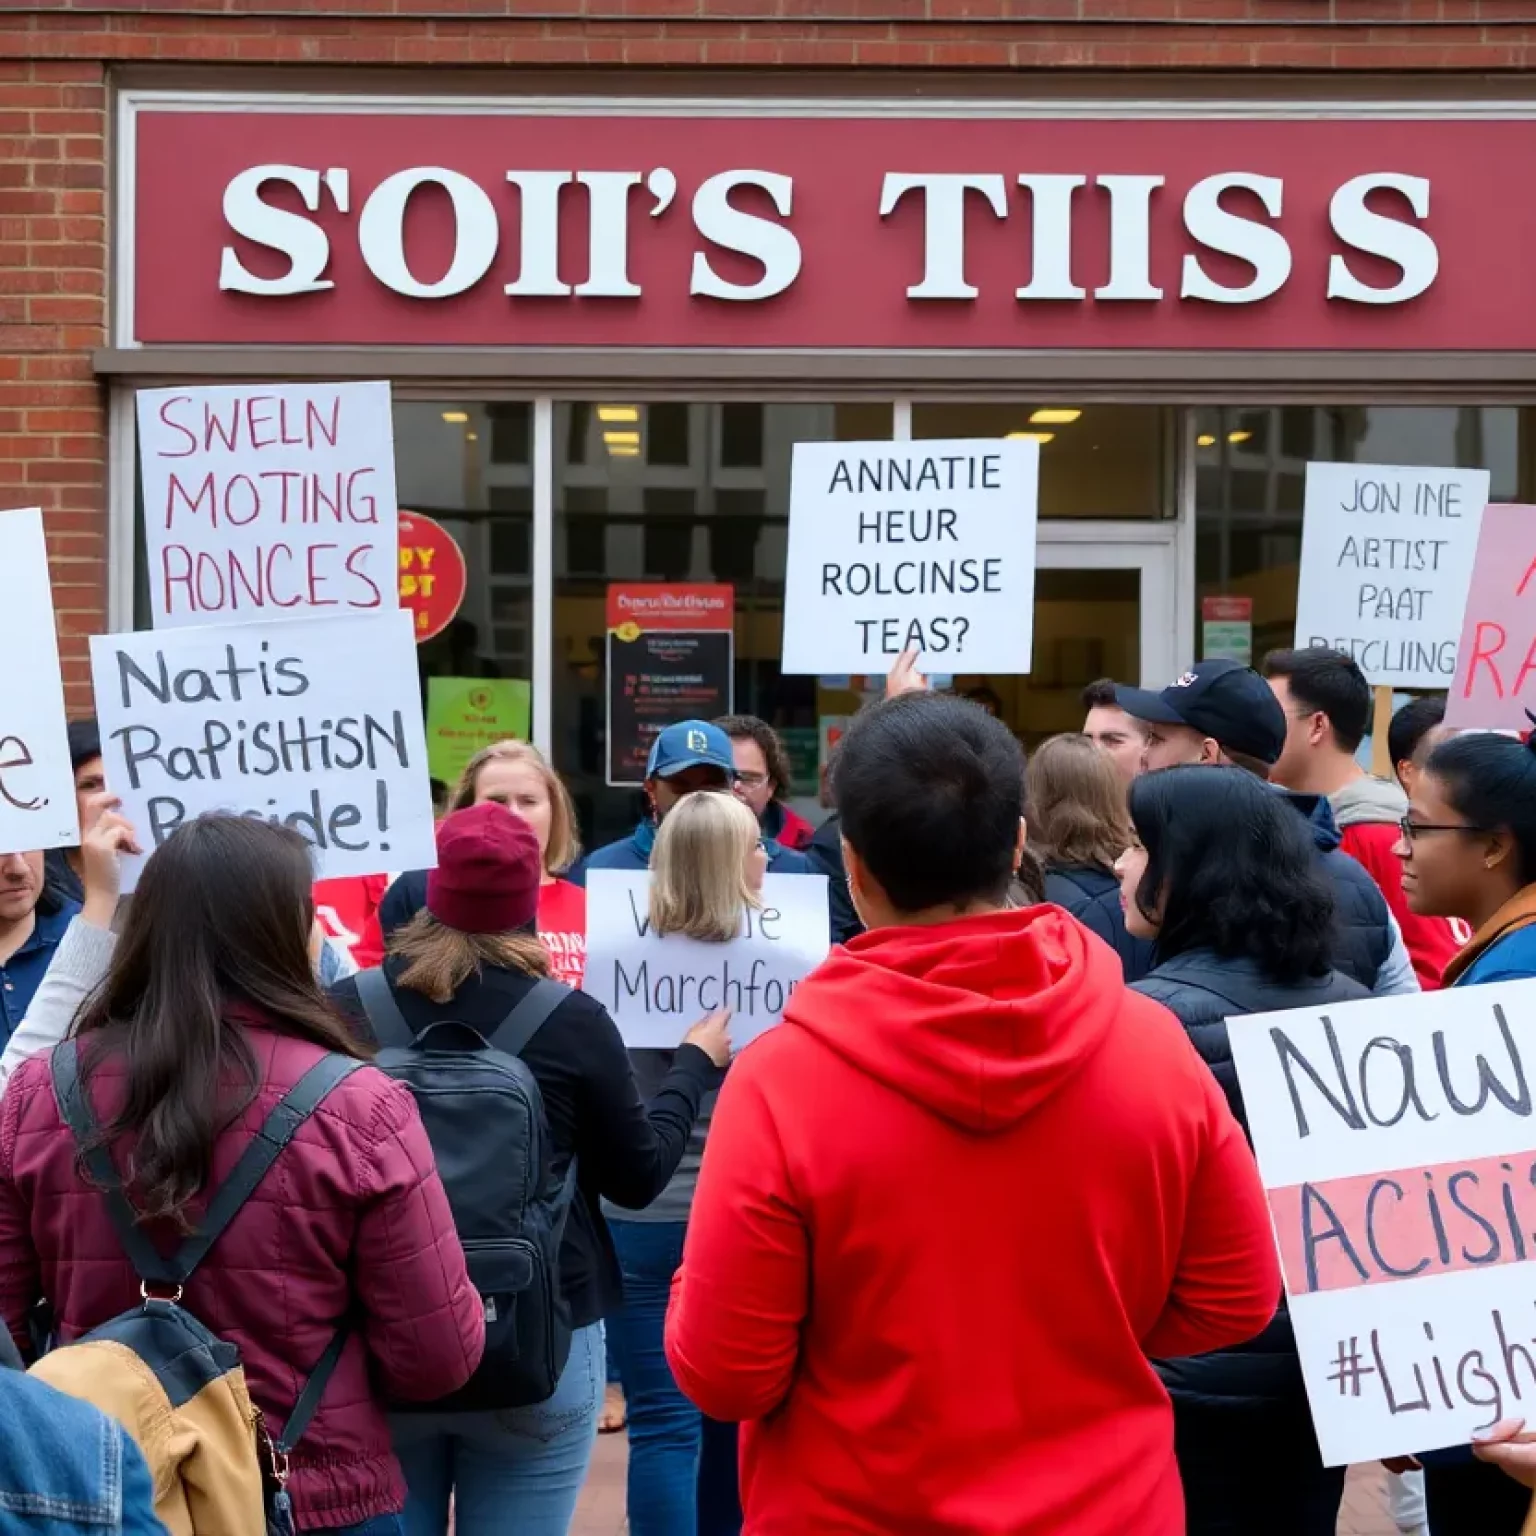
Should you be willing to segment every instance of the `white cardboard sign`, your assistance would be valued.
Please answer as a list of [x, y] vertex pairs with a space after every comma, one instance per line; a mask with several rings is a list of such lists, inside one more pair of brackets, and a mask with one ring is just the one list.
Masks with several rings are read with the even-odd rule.
[[4, 682], [0, 686], [0, 852], [30, 851], [79, 844], [79, 832], [67, 734], [65, 704], [41, 510], [34, 508], [0, 513], [0, 569], [6, 577], [6, 601], [0, 605], [0, 654], [7, 658]]
[[1018, 674], [1031, 670], [1039, 446], [1028, 439], [797, 443], [793, 455], [781, 669], [787, 674], [882, 674], [909, 645], [918, 647], [925, 671]]
[[1328, 645], [1352, 655], [1372, 685], [1445, 690], [1454, 680], [1457, 648], [1490, 481], [1487, 470], [1396, 467], [1362, 464], [1310, 463], [1307, 467], [1295, 645]]
[[587, 878], [587, 956], [582, 989], [599, 1000], [614, 1019], [630, 1048], [675, 1048], [692, 1024], [720, 1006], [733, 1009], [731, 1035], [737, 1049], [780, 1021], [785, 1003], [795, 986], [824, 959], [830, 947], [826, 876], [772, 873], [764, 877], [761, 909], [748, 914], [741, 937], [729, 943], [709, 943], [674, 934], [658, 938], [649, 922], [649, 872], [591, 870]]
[[1325, 1465], [1339, 1465], [1459, 1445], [1506, 1414], [1527, 1415], [1536, 1380], [1536, 981], [1521, 981], [1230, 1020], [1232, 1047], [1282, 1261], [1301, 1364]]
[[[92, 637], [94, 687], [107, 781], [150, 852], [183, 822], [207, 811], [229, 811], [293, 825], [316, 846], [317, 879], [436, 866], [435, 836], [412, 615], [401, 609], [365, 618], [296, 620]], [[135, 885], [142, 860], [125, 861], [125, 889]]]
[[139, 391], [137, 405], [151, 604], [155, 627], [192, 626], [379, 612], [398, 607], [398, 525], [389, 384], [366, 383], [206, 386]]

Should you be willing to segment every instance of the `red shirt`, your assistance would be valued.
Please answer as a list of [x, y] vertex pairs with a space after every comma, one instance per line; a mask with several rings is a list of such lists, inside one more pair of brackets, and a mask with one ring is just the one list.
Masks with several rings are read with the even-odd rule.
[[316, 881], [313, 892], [317, 916], [331, 941], [348, 952], [359, 966], [370, 963], [359, 956], [359, 945], [372, 920], [376, 930], [376, 912], [390, 881], [389, 875], [378, 875], [345, 877]]
[[719, 1094], [668, 1316], [665, 1351], [678, 1386], [708, 1416], [742, 1423], [741, 1480], [746, 1536], [878, 1536], [943, 1530], [977, 1536], [1182, 1536], [1185, 1524], [1170, 1401], [1148, 1357], [1176, 1357], [1237, 1345], [1267, 1325], [1280, 1297], [1280, 1276], [1265, 1198], [1251, 1152], [1210, 1071], [1166, 1009], [1124, 987], [1119, 958], [1058, 907], [1041, 906], [924, 927], [873, 931], [838, 949], [793, 992], [782, 1022], [738, 1056]]
[[556, 979], [575, 989], [581, 988], [585, 964], [586, 903], [584, 890], [568, 881], [557, 879], [541, 887], [538, 914], [539, 935], [550, 955]]

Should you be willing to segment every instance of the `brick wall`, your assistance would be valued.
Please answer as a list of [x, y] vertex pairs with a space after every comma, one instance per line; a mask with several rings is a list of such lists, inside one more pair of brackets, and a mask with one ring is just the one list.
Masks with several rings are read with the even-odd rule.
[[108, 242], [105, 224], [108, 76], [114, 64], [239, 64], [408, 66], [879, 69], [969, 71], [1300, 70], [1509, 72], [1536, 65], [1536, 24], [1528, 0], [332, 0], [307, 6], [300, 0], [55, 0], [0, 12], [0, 505], [43, 505], [46, 515], [66, 678], [76, 708], [89, 701], [85, 637], [106, 624], [107, 556], [104, 395], [90, 372], [90, 351], [105, 341]]

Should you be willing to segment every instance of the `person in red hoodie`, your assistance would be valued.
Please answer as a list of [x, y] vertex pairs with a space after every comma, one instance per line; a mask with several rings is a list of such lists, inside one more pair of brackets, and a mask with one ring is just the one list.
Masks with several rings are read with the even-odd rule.
[[1170, 1012], [1125, 990], [1116, 954], [1058, 907], [1007, 908], [1007, 890], [1024, 848], [1023, 754], [1006, 727], [964, 699], [914, 692], [864, 710], [844, 738], [834, 780], [852, 896], [868, 929], [795, 988], [781, 1023], [739, 1056], [721, 1092], [667, 1321], [667, 1357], [679, 1384], [706, 1415], [742, 1422], [742, 1496], [747, 1536], [1127, 1536], [1182, 1536], [1184, 1521], [1170, 1402], [1148, 1357], [1194, 1354], [1246, 1341], [1271, 1321], [1281, 1290], [1264, 1195], [1249, 1148], [1214, 1079]]
[[1372, 719], [1372, 691], [1362, 671], [1350, 656], [1333, 648], [1316, 646], [1303, 649], [1271, 651], [1262, 670], [1287, 717], [1287, 736], [1282, 754], [1271, 770], [1270, 780], [1293, 792], [1327, 796], [1341, 834], [1343, 850], [1364, 867], [1378, 885], [1399, 926], [1422, 990], [1440, 988], [1444, 969], [1470, 935], [1459, 932], [1451, 919], [1423, 917], [1411, 911], [1402, 887], [1402, 866], [1394, 853], [1408, 801], [1398, 783], [1369, 776], [1355, 758]]

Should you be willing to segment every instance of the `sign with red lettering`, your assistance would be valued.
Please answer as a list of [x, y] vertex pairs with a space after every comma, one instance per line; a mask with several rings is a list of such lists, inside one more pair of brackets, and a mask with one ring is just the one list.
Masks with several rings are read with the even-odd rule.
[[382, 612], [397, 607], [397, 514], [389, 385], [366, 383], [210, 386], [140, 391], [136, 402], [153, 623], [156, 628]]
[[239, 100], [126, 91], [119, 183], [130, 192], [118, 238], [133, 254], [116, 337], [121, 346], [196, 344], [766, 349], [1529, 350], [1536, 348], [1536, 279], [1523, 200], [1510, 194], [1536, 160], [1536, 118], [1448, 102], [1414, 117], [1366, 103], [1297, 102], [1295, 114], [1256, 113], [1242, 101], [1137, 104], [875, 101], [544, 101], [243, 95]]
[[1445, 724], [1452, 727], [1526, 730], [1530, 724], [1525, 711], [1536, 710], [1536, 506], [1500, 504], [1485, 509], [1461, 634], [1455, 678], [1448, 693]]
[[1524, 1413], [1536, 1366], [1536, 1157], [1531, 1124], [1536, 1080], [1536, 982], [1517, 981], [1230, 1019], [1230, 1043], [1273, 1224], [1300, 1362], [1324, 1465], [1337, 1466], [1462, 1444], [1503, 1417]]
[[422, 643], [439, 635], [455, 617], [467, 592], [467, 570], [463, 552], [442, 524], [419, 513], [401, 511], [399, 518], [399, 572], [398, 595], [400, 604], [414, 613], [416, 641]]

